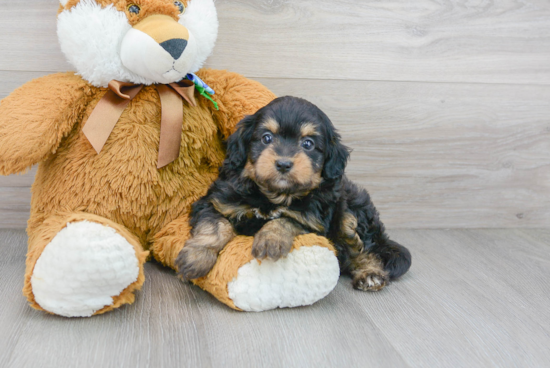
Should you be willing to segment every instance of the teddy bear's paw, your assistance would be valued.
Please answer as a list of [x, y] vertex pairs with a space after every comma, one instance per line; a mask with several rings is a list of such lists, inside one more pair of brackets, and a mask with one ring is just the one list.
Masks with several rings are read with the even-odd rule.
[[352, 282], [353, 287], [358, 290], [367, 291], [378, 291], [384, 288], [389, 282], [389, 278], [387, 272], [382, 271], [380, 272], [363, 272], [355, 275]]
[[304, 246], [289, 253], [287, 257], [275, 261], [267, 259], [260, 262], [255, 259], [239, 268], [237, 277], [228, 284], [228, 293], [235, 306], [245, 311], [262, 311], [277, 308], [305, 306], [310, 305], [323, 298], [331, 292], [337, 284], [340, 272], [338, 261], [333, 252], [325, 247], [317, 246]]
[[103, 308], [113, 304], [113, 297], [120, 295], [122, 291], [138, 279], [139, 271], [139, 262], [133, 246], [112, 228], [94, 222], [83, 221], [74, 223], [68, 223], [66, 227], [58, 233], [46, 247], [35, 265], [31, 279], [32, 290], [36, 301], [46, 311], [59, 315], [69, 317], [88, 317]]

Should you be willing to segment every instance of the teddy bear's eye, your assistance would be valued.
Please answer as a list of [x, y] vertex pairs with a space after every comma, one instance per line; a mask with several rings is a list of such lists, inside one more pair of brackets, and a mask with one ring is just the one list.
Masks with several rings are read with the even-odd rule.
[[131, 5], [128, 5], [127, 9], [130, 14], [135, 14], [135, 15], [139, 14], [139, 13], [141, 9], [138, 5], [134, 4], [129, 4]]
[[174, 4], [179, 10], [182, 15], [184, 13], [186, 8], [185, 8], [184, 4], [180, 1], [175, 1]]

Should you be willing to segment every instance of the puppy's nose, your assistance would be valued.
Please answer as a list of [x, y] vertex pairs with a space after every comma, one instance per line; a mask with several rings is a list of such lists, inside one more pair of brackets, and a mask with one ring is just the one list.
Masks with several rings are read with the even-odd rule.
[[180, 39], [174, 38], [176, 39], [171, 39], [167, 41], [160, 43], [160, 46], [164, 48], [173, 58], [177, 60], [182, 54], [184, 51], [188, 43], [188, 41], [184, 39]]
[[289, 160], [283, 160], [285, 159], [281, 160], [277, 160], [276, 163], [277, 170], [282, 173], [285, 173], [289, 171], [293, 166], [293, 162]]

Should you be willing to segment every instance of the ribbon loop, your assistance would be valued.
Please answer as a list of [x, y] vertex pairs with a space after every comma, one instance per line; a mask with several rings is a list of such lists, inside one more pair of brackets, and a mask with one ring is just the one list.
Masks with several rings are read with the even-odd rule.
[[134, 85], [130, 88], [124, 88], [128, 94], [121, 93], [122, 87], [131, 87], [123, 85], [126, 83], [119, 82], [117, 83], [109, 83], [110, 88], [96, 106], [90, 115], [83, 129], [83, 132], [99, 155], [120, 117], [130, 102], [139, 92], [144, 87], [141, 85]]
[[184, 80], [174, 83], [168, 85], [173, 89], [184, 99], [188, 102], [191, 106], [196, 107], [197, 105], [194, 94], [195, 89], [195, 85], [192, 81], [188, 80]]
[[117, 94], [121, 98], [127, 100], [132, 100], [140, 92], [144, 85], [137, 85], [130, 83], [111, 80], [108, 85], [110, 90]]

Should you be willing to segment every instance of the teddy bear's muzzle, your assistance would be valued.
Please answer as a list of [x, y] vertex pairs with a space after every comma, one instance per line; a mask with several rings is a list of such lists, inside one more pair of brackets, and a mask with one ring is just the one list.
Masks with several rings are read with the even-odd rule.
[[162, 45], [164, 43], [176, 40], [188, 41], [189, 37], [189, 32], [186, 27], [180, 24], [171, 17], [166, 15], [160, 15], [158, 14], [149, 16], [133, 26], [133, 29], [140, 31], [144, 33], [155, 40], [158, 44]]
[[155, 82], [167, 84], [181, 80], [190, 70], [196, 55], [196, 47], [193, 38], [188, 29], [169, 16], [156, 14], [145, 18], [130, 29], [123, 40], [121, 50], [121, 59], [124, 66], [133, 72], [143, 77], [154, 80]]

